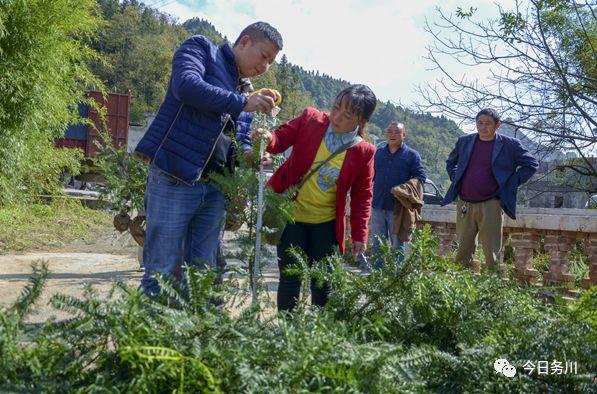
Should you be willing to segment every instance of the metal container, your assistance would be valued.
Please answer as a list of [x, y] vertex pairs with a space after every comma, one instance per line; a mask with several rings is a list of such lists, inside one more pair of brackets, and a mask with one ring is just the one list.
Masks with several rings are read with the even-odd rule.
[[[96, 141], [103, 145], [103, 141], [100, 137], [100, 131], [107, 133], [115, 147], [119, 148], [127, 144], [129, 121], [130, 94], [113, 93], [109, 93], [104, 97], [101, 92], [96, 91], [92, 91], [87, 94], [100, 108], [99, 110], [90, 105], [79, 104], [78, 110], [79, 114], [82, 118], [87, 118], [92, 122], [88, 124], [83, 123], [69, 126], [66, 130], [63, 139], [59, 139], [55, 143], [57, 147], [78, 148], [83, 149], [85, 157], [92, 157], [98, 154], [101, 148], [96, 145]], [[104, 112], [105, 118], [100, 117], [100, 112]]]
[[92, 124], [88, 126], [86, 150], [86, 157], [92, 157], [98, 154], [100, 150], [94, 141], [102, 142], [99, 131], [104, 131], [110, 136], [115, 147], [119, 148], [126, 145], [128, 136], [129, 112], [130, 102], [130, 94], [110, 93], [105, 97], [99, 92], [93, 91], [88, 93], [88, 96], [101, 106], [106, 109], [105, 118], [101, 120], [99, 111], [89, 105], [88, 114]]

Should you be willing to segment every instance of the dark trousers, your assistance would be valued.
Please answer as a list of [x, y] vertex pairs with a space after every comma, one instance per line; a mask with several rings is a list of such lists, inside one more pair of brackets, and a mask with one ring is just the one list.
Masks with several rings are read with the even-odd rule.
[[[318, 261], [334, 253], [334, 248], [337, 244], [335, 232], [335, 220], [319, 224], [313, 224], [297, 222], [287, 224], [283, 232], [280, 242], [277, 247], [278, 262], [280, 273], [280, 277], [277, 296], [278, 311], [294, 309], [300, 294], [301, 278], [297, 275], [289, 275], [284, 272], [286, 267], [299, 263], [286, 251], [292, 247], [298, 247], [307, 255], [309, 267], [314, 261]], [[329, 290], [329, 285], [325, 282], [322, 287], [316, 285], [316, 280], [311, 280], [312, 305], [324, 306], [328, 300]]]

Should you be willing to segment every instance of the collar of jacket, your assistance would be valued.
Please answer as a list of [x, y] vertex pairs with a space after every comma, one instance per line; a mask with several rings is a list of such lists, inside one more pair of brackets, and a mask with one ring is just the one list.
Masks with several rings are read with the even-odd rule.
[[351, 132], [343, 133], [338, 133], [334, 132], [332, 126], [330, 122], [326, 130], [324, 138], [325, 143], [327, 148], [330, 152], [334, 152], [342, 146], [350, 143], [356, 139], [358, 135], [358, 129]]
[[403, 141], [398, 149], [393, 153], [390, 150], [389, 144], [386, 141], [386, 144], [385, 149], [386, 149], [388, 153], [392, 155], [397, 153], [407, 148], [405, 147], [407, 146], [404, 141]]
[[231, 47], [227, 44], [224, 44], [219, 47], [221, 51], [226, 62], [226, 66], [228, 70], [235, 78], [238, 81], [240, 78], [238, 67], [237, 68], [235, 57]]

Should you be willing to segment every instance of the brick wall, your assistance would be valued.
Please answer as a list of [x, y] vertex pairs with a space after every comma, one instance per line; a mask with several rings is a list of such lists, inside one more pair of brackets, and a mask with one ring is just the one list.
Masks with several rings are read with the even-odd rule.
[[[504, 225], [504, 243], [510, 236], [515, 260], [515, 276], [523, 283], [536, 283], [540, 273], [532, 267], [532, 259], [534, 251], [538, 250], [542, 238], [544, 242], [544, 247], [550, 258], [550, 265], [549, 270], [544, 276], [545, 284], [562, 284], [574, 281], [575, 277], [568, 270], [568, 260], [569, 254], [575, 247], [578, 240], [584, 240], [584, 252], [589, 258], [589, 275], [583, 279], [583, 286], [588, 287], [597, 284], [597, 210], [569, 209], [520, 208], [517, 214], [517, 220], [513, 220], [505, 216]], [[441, 239], [438, 252], [443, 255], [449, 253], [453, 243], [456, 239], [456, 214], [455, 205], [445, 207], [433, 206], [427, 206], [423, 208], [423, 221], [421, 225], [428, 224], [432, 226], [434, 233]]]

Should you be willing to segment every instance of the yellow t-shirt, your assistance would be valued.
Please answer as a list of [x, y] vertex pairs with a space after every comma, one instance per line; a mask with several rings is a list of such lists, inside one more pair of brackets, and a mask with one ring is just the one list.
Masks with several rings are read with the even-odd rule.
[[[295, 202], [294, 211], [295, 221], [314, 224], [323, 223], [329, 221], [334, 220], [336, 215], [336, 202], [337, 180], [346, 154], [346, 150], [336, 156], [325, 164], [314, 174], [310, 177], [307, 181], [299, 190], [297, 199]], [[310, 168], [309, 172], [332, 154], [327, 148], [324, 138], [321, 143], [318, 149], [315, 160]]]

